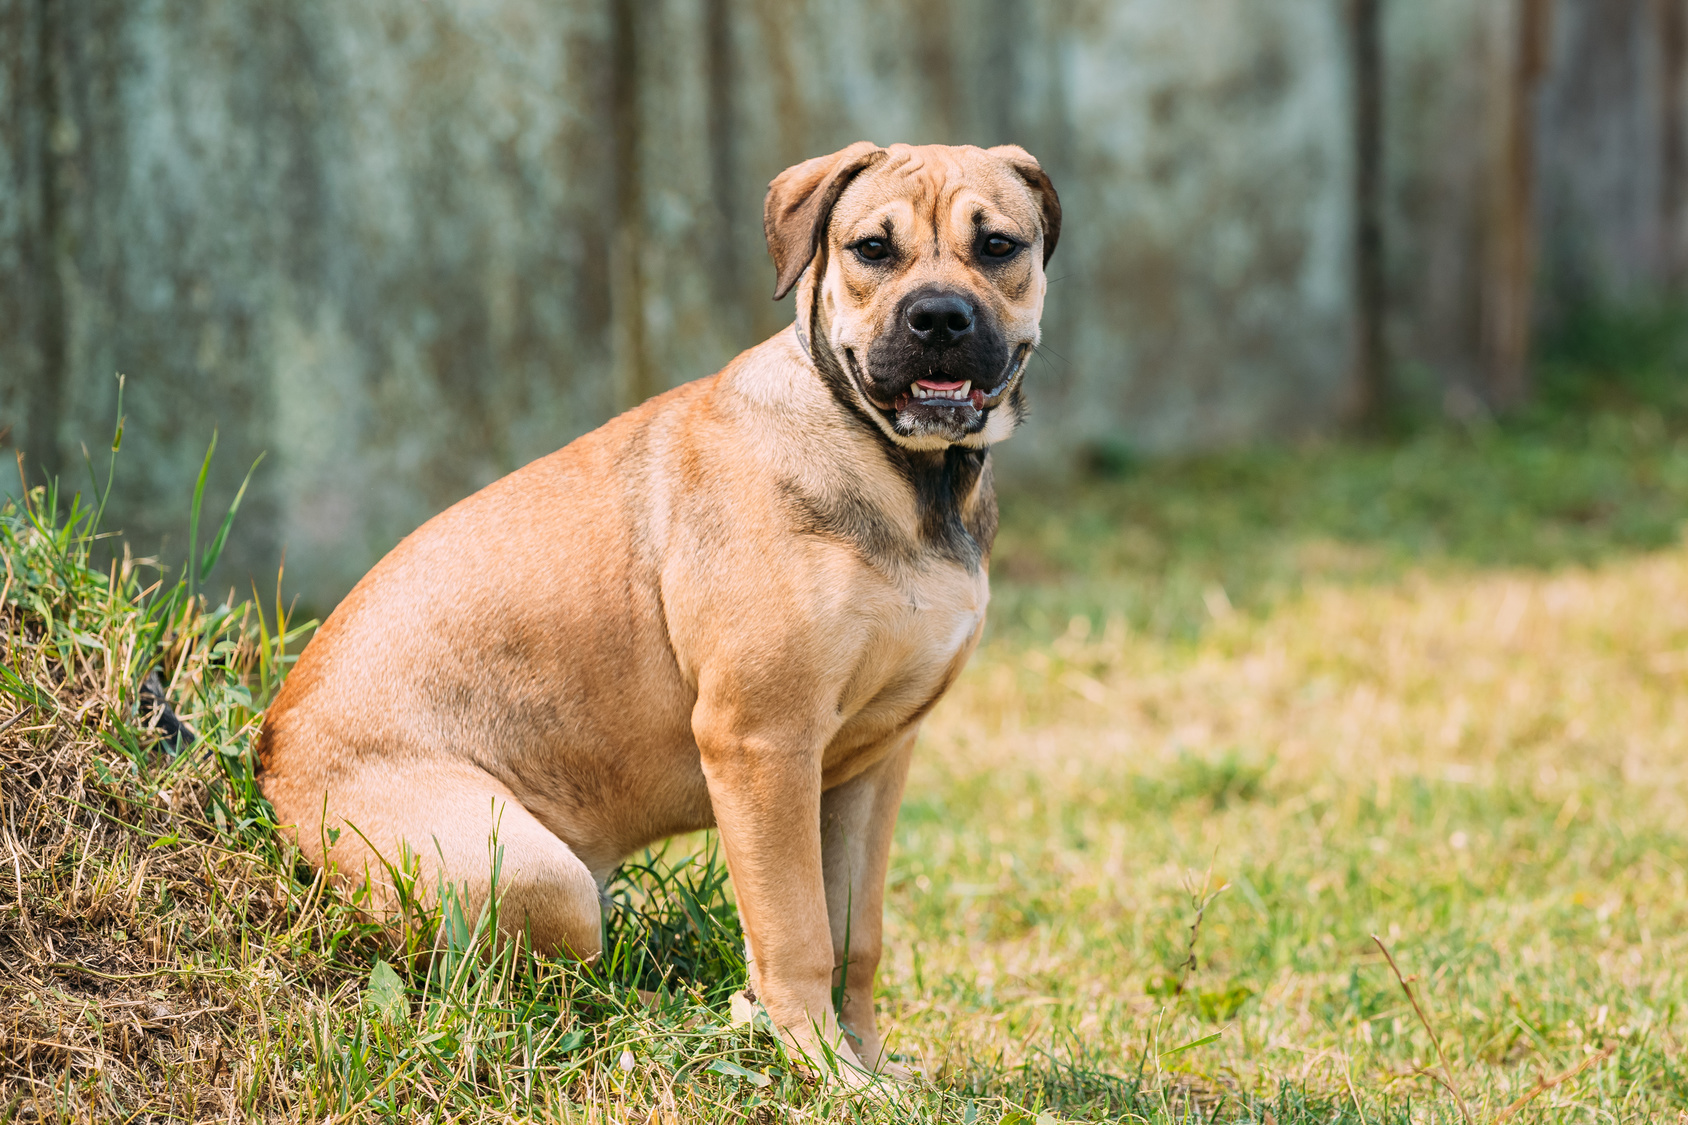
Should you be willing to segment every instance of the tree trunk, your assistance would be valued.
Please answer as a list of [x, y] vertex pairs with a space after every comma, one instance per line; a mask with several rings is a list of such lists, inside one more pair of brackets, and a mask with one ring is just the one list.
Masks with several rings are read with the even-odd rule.
[[1376, 430], [1382, 426], [1389, 412], [1391, 396], [1385, 328], [1387, 299], [1385, 286], [1383, 220], [1383, 117], [1384, 59], [1381, 31], [1381, 0], [1352, 0], [1351, 15], [1352, 80], [1354, 91], [1354, 263], [1356, 290], [1355, 394], [1354, 415], [1363, 429]]
[[1532, 305], [1536, 260], [1535, 186], [1535, 97], [1547, 61], [1549, 0], [1511, 0], [1496, 38], [1496, 72], [1499, 82], [1494, 100], [1495, 126], [1482, 300], [1482, 339], [1490, 403], [1499, 410], [1516, 407], [1528, 397]]
[[657, 393], [645, 345], [642, 252], [643, 215], [639, 43], [639, 0], [611, 0], [612, 135], [616, 215], [609, 273], [610, 278], [614, 376], [619, 407], [626, 411]]
[[1656, 0], [1655, 11], [1659, 49], [1660, 213], [1662, 272], [1668, 290], [1680, 294], [1688, 281], [1688, 151], [1688, 139], [1685, 135], [1685, 98], [1684, 77], [1688, 67], [1688, 0]]

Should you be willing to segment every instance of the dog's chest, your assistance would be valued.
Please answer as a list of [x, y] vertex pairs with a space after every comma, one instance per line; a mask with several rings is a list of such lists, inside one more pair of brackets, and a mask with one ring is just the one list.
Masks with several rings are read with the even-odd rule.
[[960, 672], [975, 645], [988, 603], [988, 581], [984, 572], [945, 565], [902, 580], [872, 609], [869, 626], [855, 665], [840, 694], [839, 711], [845, 721], [826, 756], [824, 767], [829, 771], [845, 766], [854, 755], [878, 745], [929, 711]]

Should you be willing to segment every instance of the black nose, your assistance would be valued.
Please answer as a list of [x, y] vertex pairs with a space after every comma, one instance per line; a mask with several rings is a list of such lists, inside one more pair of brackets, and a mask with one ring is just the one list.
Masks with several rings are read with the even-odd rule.
[[924, 344], [941, 346], [950, 344], [972, 333], [975, 324], [973, 307], [966, 300], [954, 295], [925, 297], [914, 302], [907, 308], [906, 321], [912, 334]]

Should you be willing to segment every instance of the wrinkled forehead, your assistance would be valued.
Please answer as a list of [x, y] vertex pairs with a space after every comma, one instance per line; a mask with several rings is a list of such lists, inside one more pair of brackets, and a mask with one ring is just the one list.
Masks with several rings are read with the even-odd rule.
[[974, 147], [893, 145], [886, 158], [857, 177], [844, 192], [833, 212], [832, 234], [845, 240], [878, 230], [907, 234], [925, 229], [970, 232], [988, 227], [1017, 235], [1029, 242], [1037, 236], [1039, 214], [1037, 203], [1023, 180], [1006, 162]]

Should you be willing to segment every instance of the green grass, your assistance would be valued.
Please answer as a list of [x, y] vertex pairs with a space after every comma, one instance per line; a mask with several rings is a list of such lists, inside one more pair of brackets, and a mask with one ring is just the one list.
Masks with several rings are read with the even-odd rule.
[[1316, 441], [1299, 448], [1268, 447], [1156, 463], [1116, 457], [1090, 478], [1031, 490], [1007, 488], [995, 567], [992, 629], [1021, 641], [1049, 641], [1080, 613], [1099, 626], [1111, 615], [1168, 638], [1193, 638], [1207, 624], [1215, 591], [1237, 609], [1266, 611], [1316, 582], [1393, 580], [1418, 567], [1571, 566], [1677, 543], [1688, 506], [1688, 316], [1667, 308], [1643, 315], [1583, 314], [1562, 330], [1541, 366], [1538, 402], [1503, 424], [1423, 425], [1389, 442]]
[[[251, 776], [252, 737], [309, 624], [287, 620], [277, 598], [206, 599], [199, 587], [225, 537], [195, 549], [192, 576], [114, 551], [89, 507], [42, 489], [0, 508], [0, 766], [0, 1120], [874, 1121], [1441, 1122], [1492, 1121], [1675, 1121], [1688, 1104], [1688, 450], [1688, 369], [1674, 324], [1587, 321], [1555, 346], [1534, 413], [1473, 428], [1423, 427], [1384, 445], [1333, 443], [1152, 464], [1005, 501], [989, 640], [930, 723], [914, 767], [893, 854], [881, 988], [893, 1049], [926, 1072], [924, 1084], [861, 1095], [809, 1081], [760, 1025], [734, 1026], [726, 1000], [744, 973], [736, 913], [708, 835], [626, 866], [612, 885], [605, 958], [585, 967], [488, 947], [486, 922], [454, 911], [401, 935], [366, 923], [277, 838]], [[174, 753], [137, 691], [154, 666], [199, 740]], [[1407, 975], [1422, 1021], [1373, 938], [1376, 934]]]

